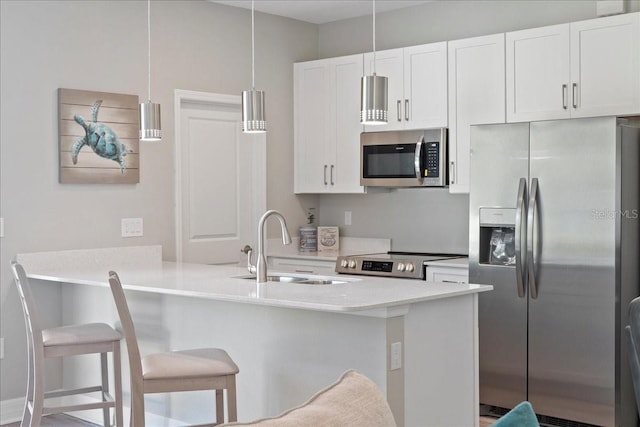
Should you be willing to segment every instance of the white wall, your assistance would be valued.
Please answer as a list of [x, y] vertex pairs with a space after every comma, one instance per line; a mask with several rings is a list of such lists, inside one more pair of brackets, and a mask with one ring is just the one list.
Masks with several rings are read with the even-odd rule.
[[[318, 212], [321, 225], [340, 225], [342, 235], [364, 237], [383, 237], [392, 239], [392, 250], [468, 253], [468, 195], [449, 195], [441, 190], [418, 189], [354, 196], [321, 195], [318, 202]], [[449, 0], [435, 2], [376, 15], [376, 49], [381, 50], [441, 41], [445, 41], [582, 20], [596, 18], [596, 0], [496, 0]], [[323, 58], [372, 51], [372, 20], [370, 16], [351, 19], [321, 25], [319, 32], [319, 55]], [[640, 11], [640, 0], [627, 1], [628, 11]], [[347, 210], [352, 212], [352, 226], [344, 226], [344, 214]]]
[[[163, 143], [141, 143], [141, 177], [138, 185], [62, 185], [58, 183], [57, 91], [59, 87], [132, 94], [147, 97], [147, 1], [87, 1], [0, 1], [1, 80], [0, 153], [0, 215], [5, 220], [5, 237], [0, 240], [0, 336], [5, 337], [5, 357], [0, 363], [0, 401], [23, 396], [26, 382], [26, 347], [23, 318], [8, 264], [16, 253], [52, 250], [134, 245], [161, 244], [166, 259], [174, 259], [174, 190], [173, 93], [175, 88], [238, 95], [250, 86], [251, 78], [251, 11], [202, 1], [152, 1], [152, 100], [162, 103]], [[267, 92], [268, 135], [268, 207], [282, 210], [294, 229], [304, 223], [305, 207], [316, 202], [314, 197], [297, 197], [293, 195], [292, 63], [317, 58], [317, 25], [256, 13], [256, 85]], [[124, 239], [120, 237], [120, 218], [143, 217], [145, 237]], [[51, 303], [40, 307], [48, 324], [61, 320], [59, 296], [52, 295]]]

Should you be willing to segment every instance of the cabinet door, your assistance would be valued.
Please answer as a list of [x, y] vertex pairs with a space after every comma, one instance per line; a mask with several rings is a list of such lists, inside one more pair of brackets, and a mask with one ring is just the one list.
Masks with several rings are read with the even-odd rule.
[[[375, 53], [376, 60], [375, 69], [377, 75], [388, 77], [388, 123], [385, 125], [371, 125], [365, 126], [365, 131], [370, 132], [404, 129], [403, 112], [404, 89], [403, 82], [403, 48], [380, 51]], [[366, 53], [365, 58], [364, 75], [369, 75], [373, 73], [373, 53]]]
[[294, 187], [296, 193], [321, 193], [327, 190], [328, 184], [329, 164], [325, 146], [327, 127], [329, 120], [328, 114], [329, 104], [327, 60], [320, 60], [294, 64], [294, 149], [295, 153], [294, 172]]
[[448, 126], [447, 95], [447, 42], [440, 42], [426, 45], [415, 46], [404, 49], [404, 98], [401, 109], [405, 120], [405, 129], [418, 129]]
[[571, 24], [571, 57], [572, 91], [576, 97], [572, 101], [572, 116], [577, 117], [584, 117], [608, 115], [640, 114], [640, 13], [632, 13], [579, 22]]
[[540, 28], [506, 33], [506, 117], [508, 122], [522, 122], [566, 118], [570, 118], [570, 37], [569, 24], [564, 24]]
[[330, 65], [330, 83], [335, 95], [332, 99], [331, 114], [331, 120], [336, 126], [329, 126], [327, 147], [334, 147], [335, 159], [330, 165], [329, 172], [330, 191], [336, 193], [364, 193], [364, 187], [360, 185], [360, 137], [363, 127], [360, 123], [360, 80], [363, 73], [363, 54], [349, 56], [332, 59]]
[[450, 193], [469, 193], [470, 124], [505, 123], [505, 52], [504, 33], [487, 36], [448, 42], [449, 106], [449, 139]]
[[268, 256], [267, 260], [269, 268], [273, 271], [284, 272], [289, 272], [301, 274], [331, 275], [335, 275], [335, 262], [333, 261], [307, 260], [294, 258], [286, 258], [274, 257]]

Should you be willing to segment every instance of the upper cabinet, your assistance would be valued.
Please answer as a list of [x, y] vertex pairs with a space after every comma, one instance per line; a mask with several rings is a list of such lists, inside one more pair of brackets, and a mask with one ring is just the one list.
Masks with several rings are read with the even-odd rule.
[[449, 120], [449, 189], [451, 193], [469, 193], [470, 125], [479, 124], [505, 123], [505, 43], [504, 34], [491, 35], [448, 42]]
[[506, 33], [507, 121], [513, 122], [610, 115], [640, 114], [640, 13], [632, 13], [566, 24]]
[[[407, 129], [418, 129], [440, 127], [447, 127], [448, 123], [447, 113], [447, 42], [436, 43], [375, 52], [375, 65], [376, 75], [388, 77], [388, 124], [384, 125], [365, 126], [365, 131], [371, 132], [375, 131]], [[373, 71], [373, 53], [366, 53], [365, 58], [365, 74], [370, 75]]]
[[360, 121], [360, 80], [363, 74], [363, 54], [340, 57], [294, 64], [294, 150], [295, 154], [294, 173], [294, 193], [364, 193], [364, 187], [360, 186], [359, 169], [360, 134], [363, 130]]

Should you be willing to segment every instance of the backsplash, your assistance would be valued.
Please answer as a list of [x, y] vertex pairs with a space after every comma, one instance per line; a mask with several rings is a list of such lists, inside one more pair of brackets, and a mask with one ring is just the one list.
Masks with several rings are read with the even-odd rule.
[[[408, 188], [404, 189], [384, 190], [370, 189], [366, 195], [321, 195], [318, 199], [318, 215], [320, 225], [336, 225], [340, 227], [341, 236], [364, 237], [379, 237], [390, 238], [392, 250], [424, 252], [436, 252], [468, 254], [468, 208], [469, 200], [468, 195], [450, 194], [447, 189]], [[351, 225], [345, 225], [345, 211], [351, 212]]]

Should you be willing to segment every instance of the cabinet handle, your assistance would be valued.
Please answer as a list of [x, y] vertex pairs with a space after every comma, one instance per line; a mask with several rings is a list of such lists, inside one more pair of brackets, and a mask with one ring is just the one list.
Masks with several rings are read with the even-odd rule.
[[574, 109], [577, 109], [577, 83], [573, 83], [572, 86], [572, 104]]
[[400, 122], [402, 121], [401, 106], [401, 100], [398, 100], [397, 103], [397, 121]]
[[295, 273], [304, 273], [313, 274], [314, 272], [314, 270], [305, 270], [295, 269]]
[[330, 181], [331, 185], [335, 185], [334, 180], [334, 165], [331, 165], [330, 172]]
[[563, 84], [562, 87], [562, 95], [563, 109], [565, 109], [566, 110], [568, 108], [567, 103], [567, 88], [568, 90], [567, 84]]
[[405, 99], [405, 120], [408, 121], [409, 121], [409, 100], [407, 99]]
[[456, 162], [452, 161], [450, 163], [450, 182], [451, 184], [455, 184], [455, 163]]
[[327, 185], [328, 184], [326, 175], [327, 169], [327, 165], [324, 165], [324, 185]]

